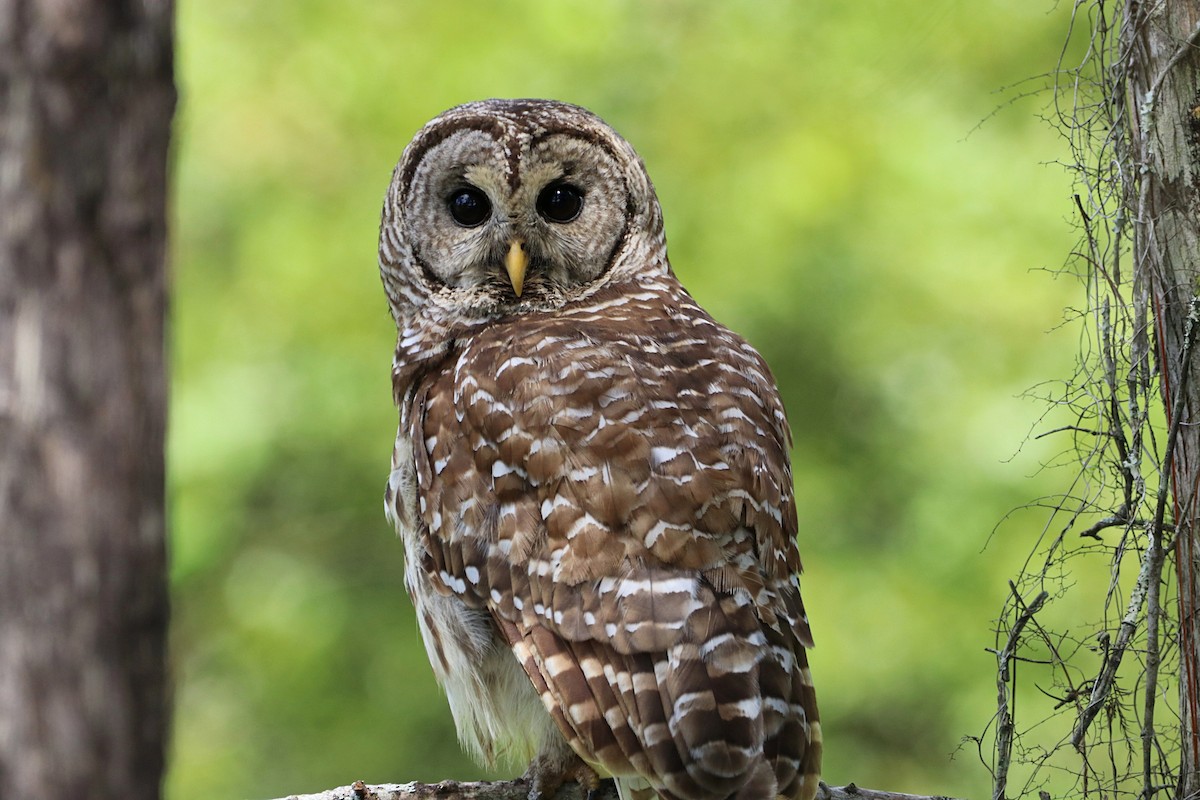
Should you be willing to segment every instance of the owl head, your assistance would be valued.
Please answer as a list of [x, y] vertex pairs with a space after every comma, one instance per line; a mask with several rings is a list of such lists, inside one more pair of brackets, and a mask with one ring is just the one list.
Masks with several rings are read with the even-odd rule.
[[644, 165], [631, 146], [599, 117], [578, 106], [546, 100], [487, 100], [454, 107], [428, 122], [410, 142], [393, 174], [382, 214], [379, 255], [381, 273], [398, 324], [417, 316], [442, 317], [451, 314], [464, 321], [557, 308], [609, 284], [668, 271], [660, 207]]

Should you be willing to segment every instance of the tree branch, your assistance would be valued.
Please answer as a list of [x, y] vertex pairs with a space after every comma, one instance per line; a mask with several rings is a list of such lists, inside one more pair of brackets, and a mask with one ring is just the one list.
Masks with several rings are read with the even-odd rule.
[[[316, 794], [292, 795], [280, 800], [434, 800], [527, 800], [530, 785], [525, 781], [518, 779], [509, 781], [487, 782], [466, 782], [446, 781], [434, 784], [415, 783], [368, 785], [362, 781]], [[833, 787], [821, 783], [816, 800], [955, 800], [944, 796], [925, 796], [859, 788], [852, 783], [842, 787]], [[568, 783], [550, 800], [583, 800], [584, 796], [577, 784]], [[604, 781], [596, 800], [617, 800], [617, 794], [611, 781]]]

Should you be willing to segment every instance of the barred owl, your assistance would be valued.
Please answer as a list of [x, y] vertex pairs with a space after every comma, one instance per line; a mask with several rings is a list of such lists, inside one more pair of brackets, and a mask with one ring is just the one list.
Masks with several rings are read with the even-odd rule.
[[539, 100], [491, 100], [455, 107], [427, 123], [405, 150], [385, 196], [379, 248], [380, 269], [398, 332], [391, 380], [400, 415], [385, 506], [406, 547], [405, 580], [433, 669], [447, 696], [460, 738], [479, 758], [530, 757], [531, 798], [548, 797], [566, 780], [578, 780], [591, 795], [601, 776], [613, 776], [624, 800], [812, 799], [817, 790], [822, 739], [806, 651], [813, 644], [798, 585], [797, 515], [789, 462], [790, 433], [772, 375], [755, 349], [711, 318], [681, 286], [668, 264], [661, 210], [643, 164], [630, 145], [603, 121], [581, 107]]

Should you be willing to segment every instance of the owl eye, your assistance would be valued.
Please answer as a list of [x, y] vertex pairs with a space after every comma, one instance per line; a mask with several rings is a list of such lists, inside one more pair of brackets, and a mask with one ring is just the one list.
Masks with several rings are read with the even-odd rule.
[[553, 183], [544, 188], [537, 198], [536, 207], [539, 214], [548, 221], [559, 223], [566, 223], [572, 221], [579, 215], [583, 204], [583, 192], [578, 188], [566, 183]]
[[465, 187], [456, 190], [452, 193], [448, 201], [448, 207], [451, 215], [455, 222], [464, 227], [475, 227], [483, 223], [489, 217], [491, 210], [491, 205], [486, 195], [479, 189], [472, 187]]

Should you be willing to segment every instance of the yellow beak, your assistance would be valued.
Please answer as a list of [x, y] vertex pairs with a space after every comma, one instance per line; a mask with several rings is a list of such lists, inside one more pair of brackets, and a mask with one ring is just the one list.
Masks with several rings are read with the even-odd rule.
[[511, 243], [505, 259], [505, 265], [512, 286], [517, 297], [521, 296], [523, 288], [524, 279], [528, 263], [528, 255], [524, 248], [524, 241], [515, 238]]

